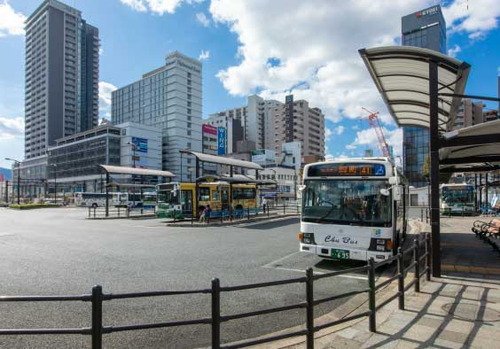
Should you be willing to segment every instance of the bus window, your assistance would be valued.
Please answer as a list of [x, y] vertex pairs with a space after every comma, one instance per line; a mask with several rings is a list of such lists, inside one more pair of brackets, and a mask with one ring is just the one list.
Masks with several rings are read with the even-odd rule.
[[212, 201], [220, 201], [220, 194], [218, 190], [216, 189], [215, 188], [212, 192]]
[[210, 201], [210, 188], [204, 187], [200, 187], [199, 190], [199, 201]]

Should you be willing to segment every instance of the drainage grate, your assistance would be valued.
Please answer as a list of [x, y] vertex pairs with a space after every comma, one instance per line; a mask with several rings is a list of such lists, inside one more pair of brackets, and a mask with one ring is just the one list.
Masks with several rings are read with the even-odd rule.
[[460, 319], [471, 321], [493, 322], [500, 320], [500, 312], [483, 305], [467, 303], [449, 303], [442, 306], [442, 309], [449, 313], [451, 315]]

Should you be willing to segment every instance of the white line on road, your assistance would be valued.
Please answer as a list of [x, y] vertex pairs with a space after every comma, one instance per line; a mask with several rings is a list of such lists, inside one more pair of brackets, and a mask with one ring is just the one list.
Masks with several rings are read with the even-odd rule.
[[[263, 266], [263, 268], [276, 269], [288, 271], [298, 272], [304, 274], [305, 274], [305, 270], [290, 268], [281, 267], [277, 266]], [[334, 277], [339, 277], [355, 279], [362, 280], [368, 280], [368, 278], [364, 276], [353, 275], [349, 274], [341, 274]], [[325, 274], [328, 272], [313, 271], [314, 274], [321, 275]]]
[[270, 267], [274, 264], [282, 261], [296, 254], [302, 253], [300, 251], [296, 251], [296, 252], [290, 254], [278, 259], [267, 264], [262, 267]]

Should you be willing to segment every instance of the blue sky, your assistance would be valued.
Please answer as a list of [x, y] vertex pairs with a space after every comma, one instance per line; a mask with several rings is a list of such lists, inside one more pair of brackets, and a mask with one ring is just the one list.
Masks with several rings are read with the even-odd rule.
[[[499, 6], [495, 0], [424, 1], [420, 0], [364, 1], [319, 0], [311, 1], [294, 0], [252, 1], [226, 0], [66, 0], [67, 4], [81, 10], [85, 19], [100, 30], [101, 45], [100, 68], [101, 93], [100, 114], [104, 116], [109, 113], [110, 91], [136, 80], [144, 73], [162, 65], [167, 52], [178, 50], [193, 57], [203, 57], [203, 118], [216, 111], [245, 104], [247, 94], [257, 93], [265, 97], [283, 100], [286, 94], [293, 93], [298, 98], [307, 98], [311, 105], [322, 108], [327, 118], [327, 153], [333, 156], [360, 156], [368, 146], [378, 152], [375, 135], [370, 129], [361, 106], [380, 112], [388, 140], [400, 152], [401, 134], [390, 120], [382, 102], [357, 53], [357, 49], [379, 45], [399, 44], [401, 16], [437, 3], [443, 4], [448, 27], [448, 47], [457, 58], [473, 65], [467, 88], [469, 94], [496, 96], [498, 71], [500, 64], [500, 32], [498, 28]], [[0, 0], [0, 166], [8, 166], [3, 157], [23, 158], [24, 79], [24, 39], [22, 27], [23, 16], [27, 16], [40, 4], [41, 0]]]

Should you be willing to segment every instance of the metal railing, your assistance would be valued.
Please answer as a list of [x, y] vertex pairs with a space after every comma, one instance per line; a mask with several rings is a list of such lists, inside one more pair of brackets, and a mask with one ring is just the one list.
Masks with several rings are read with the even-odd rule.
[[108, 207], [108, 214], [106, 217], [106, 211], [105, 207], [88, 207], [88, 213], [87, 218], [91, 219], [112, 218], [125, 218], [147, 216], [156, 214], [154, 209], [136, 208], [124, 207], [118, 206], [116, 207]]
[[[399, 249], [397, 254], [384, 262], [376, 263], [371, 258], [367, 265], [318, 275], [314, 275], [312, 267], [307, 269], [304, 277], [267, 282], [234, 286], [221, 286], [218, 278], [212, 279], [211, 288], [203, 289], [179, 291], [162, 291], [109, 294], [103, 293], [102, 287], [98, 285], [93, 287], [91, 294], [56, 296], [0, 296], [0, 302], [55, 302], [78, 301], [91, 302], [91, 323], [89, 327], [73, 328], [0, 329], [0, 335], [52, 335], [68, 334], [91, 335], [92, 349], [98, 349], [102, 348], [103, 335], [118, 332], [183, 326], [190, 325], [211, 325], [211, 348], [241, 348], [259, 344], [267, 343], [298, 336], [306, 336], [306, 348], [314, 349], [314, 334], [323, 329], [364, 317], [369, 317], [369, 328], [370, 332], [376, 332], [376, 315], [378, 310], [397, 298], [399, 309], [404, 309], [405, 299], [405, 293], [413, 286], [416, 292], [420, 292], [420, 278], [424, 275], [430, 280], [431, 262], [430, 239], [429, 234], [422, 235], [424, 239], [416, 238], [410, 248], [403, 251]], [[211, 294], [211, 317], [186, 320], [112, 326], [103, 326], [103, 302], [111, 300], [180, 295], [189, 294]], [[233, 343], [221, 344], [221, 323], [233, 320], [261, 315], [282, 312], [295, 309], [306, 309], [306, 323], [304, 328], [296, 331]], [[221, 315], [221, 293], [230, 292], [282, 285], [292, 284], [301, 283], [305, 284], [305, 301], [289, 305], [248, 312], [229, 315]], [[368, 293], [368, 310], [351, 316], [319, 325], [315, 325], [314, 307], [321, 304], [363, 293]], [[345, 274], [366, 271], [368, 274], [368, 284], [366, 289], [352, 291], [320, 299], [314, 299], [314, 282], [320, 279], [329, 278]], [[397, 270], [395, 275], [377, 284], [375, 278], [375, 270], [397, 260]], [[377, 304], [377, 291], [395, 280], [398, 280], [398, 291], [393, 295]], [[405, 276], [414, 269], [412, 281], [405, 285]], [[405, 257], [411, 254], [413, 260], [409, 265], [405, 265]]]

